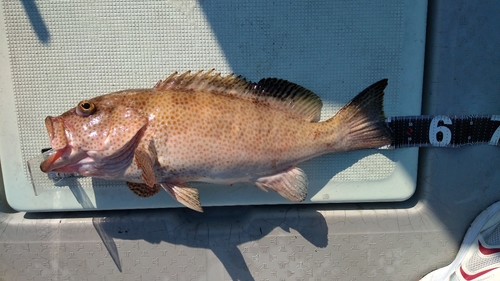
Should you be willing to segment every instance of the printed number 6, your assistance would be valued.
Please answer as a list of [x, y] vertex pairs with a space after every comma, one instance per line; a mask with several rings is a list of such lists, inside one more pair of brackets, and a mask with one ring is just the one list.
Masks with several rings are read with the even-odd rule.
[[[451, 141], [452, 135], [450, 129], [443, 125], [441, 126], [438, 125], [441, 120], [444, 124], [450, 125], [451, 123], [452, 125], [452, 121], [448, 116], [440, 115], [439, 116], [435, 116], [432, 120], [430, 125], [429, 136], [429, 140], [431, 144], [431, 145], [435, 146], [444, 147], [449, 145]], [[442, 133], [442, 137], [441, 140], [438, 140], [438, 133]]]

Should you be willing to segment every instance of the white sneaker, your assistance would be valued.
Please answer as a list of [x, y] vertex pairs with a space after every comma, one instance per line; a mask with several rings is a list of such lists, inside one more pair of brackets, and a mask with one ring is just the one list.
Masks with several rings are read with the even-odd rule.
[[449, 265], [431, 272], [422, 278], [421, 281], [496, 281], [500, 280], [500, 200], [486, 209], [474, 220], [467, 232], [455, 260]]

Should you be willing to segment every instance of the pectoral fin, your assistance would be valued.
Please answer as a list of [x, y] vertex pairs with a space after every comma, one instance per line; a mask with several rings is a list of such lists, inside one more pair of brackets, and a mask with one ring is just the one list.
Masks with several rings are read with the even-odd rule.
[[152, 187], [149, 187], [148, 185], [141, 183], [134, 183], [128, 182], [126, 183], [129, 189], [137, 195], [141, 197], [149, 197], [154, 195], [159, 192], [160, 188], [160, 186], [156, 184]]
[[301, 202], [305, 200], [307, 196], [308, 179], [304, 172], [299, 168], [294, 167], [277, 174], [260, 178], [256, 180], [255, 185], [261, 189], [266, 190], [266, 188], [272, 189], [277, 192], [282, 196], [287, 199], [294, 202]]
[[142, 179], [145, 183], [145, 184], [151, 188], [155, 185], [156, 182], [154, 168], [154, 156], [148, 150], [141, 148], [137, 148], [135, 152], [135, 160], [138, 167], [142, 172]]
[[199, 212], [203, 212], [199, 199], [199, 194], [197, 189], [185, 184], [181, 183], [176, 184], [166, 183], [161, 183], [160, 186], [176, 200], [180, 203], [191, 209]]

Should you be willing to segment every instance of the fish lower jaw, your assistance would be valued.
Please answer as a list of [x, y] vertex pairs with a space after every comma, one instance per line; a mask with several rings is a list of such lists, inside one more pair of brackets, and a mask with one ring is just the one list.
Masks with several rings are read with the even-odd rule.
[[53, 149], [49, 151], [49, 153], [43, 162], [41, 163], [40, 168], [43, 172], [56, 172], [71, 173], [75, 172], [73, 168], [70, 168], [74, 163], [78, 163], [81, 159], [87, 156], [83, 153], [75, 152], [71, 146], [67, 146], [60, 149]]
[[87, 156], [81, 155], [78, 157], [74, 157], [74, 154], [69, 154], [69, 155], [61, 157], [51, 161], [50, 165], [46, 165], [42, 171], [47, 172], [57, 172], [75, 174], [75, 175], [90, 176], [96, 174], [95, 163], [93, 159]]

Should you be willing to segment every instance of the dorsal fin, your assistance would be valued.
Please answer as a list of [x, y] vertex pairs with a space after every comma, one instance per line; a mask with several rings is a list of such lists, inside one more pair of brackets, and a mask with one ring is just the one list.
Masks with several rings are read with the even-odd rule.
[[193, 74], [189, 71], [182, 74], [174, 73], [165, 80], [157, 83], [153, 88], [159, 90], [171, 90], [188, 91], [199, 90], [210, 91], [219, 94], [235, 96], [246, 99], [258, 102], [265, 102], [276, 107], [287, 110], [305, 119], [305, 120], [314, 122], [319, 121], [320, 117], [322, 102], [320, 98], [312, 92], [298, 85], [285, 80], [274, 78], [268, 78], [262, 79], [257, 83], [250, 82], [242, 77], [231, 74], [227, 76], [223, 76], [219, 73], [214, 73], [214, 69], [204, 73], [201, 70]]
[[308, 121], [315, 122], [319, 121], [321, 113], [322, 103], [321, 99], [311, 91], [299, 85], [293, 83], [286, 80], [274, 78], [263, 78], [252, 88], [252, 94], [269, 100], [271, 99], [285, 107], [302, 116]]

